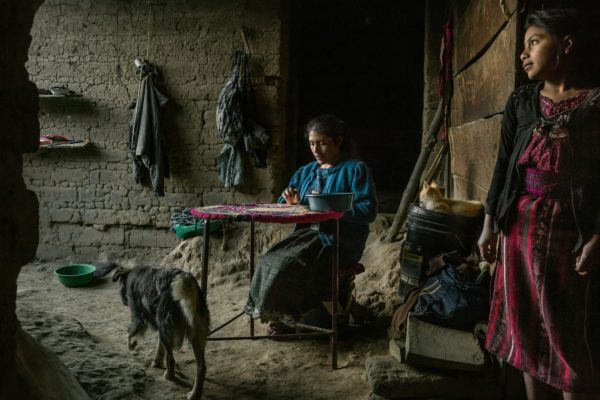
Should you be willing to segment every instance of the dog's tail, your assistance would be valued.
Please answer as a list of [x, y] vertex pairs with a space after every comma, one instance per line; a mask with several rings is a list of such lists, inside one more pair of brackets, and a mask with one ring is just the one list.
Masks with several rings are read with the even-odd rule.
[[193, 276], [186, 274], [179, 274], [173, 280], [171, 284], [172, 296], [175, 301], [179, 303], [182, 312], [191, 330], [193, 337], [198, 335], [204, 338], [207, 336], [209, 324], [209, 312], [201, 290]]

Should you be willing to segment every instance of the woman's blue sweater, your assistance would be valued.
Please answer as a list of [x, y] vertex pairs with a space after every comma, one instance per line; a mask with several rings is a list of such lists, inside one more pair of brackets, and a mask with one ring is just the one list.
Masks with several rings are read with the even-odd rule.
[[[346, 212], [340, 221], [340, 263], [345, 264], [351, 264], [359, 261], [362, 255], [369, 232], [368, 224], [376, 219], [377, 207], [377, 202], [375, 186], [368, 168], [364, 162], [352, 159], [343, 161], [329, 169], [329, 174], [321, 192], [326, 193], [353, 192], [355, 196], [352, 209]], [[290, 181], [288, 187], [298, 190], [301, 204], [308, 204], [307, 197], [317, 177], [318, 163], [314, 161], [298, 169]], [[319, 224], [320, 236], [324, 246], [329, 246], [333, 245], [333, 237], [335, 230], [335, 221], [326, 221]], [[281, 196], [278, 201], [282, 203], [286, 202]], [[305, 226], [298, 226], [297, 229]]]

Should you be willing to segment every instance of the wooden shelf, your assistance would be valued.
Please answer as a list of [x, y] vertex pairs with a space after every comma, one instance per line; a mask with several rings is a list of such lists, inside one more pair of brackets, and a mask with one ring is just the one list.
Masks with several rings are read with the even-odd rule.
[[78, 97], [82, 97], [82, 94], [78, 94], [74, 93], [72, 94], [62, 95], [44, 94], [38, 94], [39, 98], [59, 98]]
[[46, 145], [39, 145], [40, 150], [41, 149], [69, 149], [82, 148], [86, 147], [91, 146], [91, 142], [88, 140], [80, 140], [82, 141], [76, 140], [78, 141], [73, 141], [62, 143], [58, 143]]

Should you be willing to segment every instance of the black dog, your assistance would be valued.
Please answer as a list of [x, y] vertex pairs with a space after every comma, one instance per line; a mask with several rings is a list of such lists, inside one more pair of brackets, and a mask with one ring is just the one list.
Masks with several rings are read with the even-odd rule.
[[197, 365], [196, 378], [192, 391], [187, 394], [188, 400], [198, 400], [202, 395], [204, 379], [206, 371], [204, 351], [209, 328], [209, 313], [201, 289], [192, 275], [181, 270], [155, 267], [140, 267], [129, 270], [118, 266], [113, 275], [112, 280], [121, 282], [121, 297], [124, 305], [129, 306], [131, 313], [131, 321], [128, 331], [128, 349], [133, 349], [137, 343], [133, 338], [137, 335], [143, 333], [148, 326], [157, 331], [159, 340], [154, 360], [150, 366], [160, 369], [166, 354], [166, 370], [164, 375], [166, 379], [175, 379], [175, 363], [172, 350], [180, 348], [185, 337], [192, 346]]

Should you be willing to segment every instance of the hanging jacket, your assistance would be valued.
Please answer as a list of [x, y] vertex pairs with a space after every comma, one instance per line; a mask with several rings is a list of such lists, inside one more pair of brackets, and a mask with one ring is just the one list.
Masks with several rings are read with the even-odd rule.
[[265, 129], [256, 122], [257, 111], [255, 106], [253, 89], [248, 74], [248, 63], [249, 55], [237, 50], [233, 57], [234, 61], [231, 74], [220, 94], [217, 101], [216, 122], [219, 137], [224, 141], [223, 149], [217, 158], [217, 165], [220, 179], [225, 187], [241, 186], [244, 181], [244, 169], [242, 155], [244, 149], [253, 157], [255, 166], [261, 168], [266, 167], [266, 153], [270, 138]]
[[148, 169], [154, 193], [158, 196], [164, 196], [164, 178], [169, 176], [168, 160], [165, 141], [162, 130], [161, 115], [161, 109], [168, 101], [167, 97], [158, 90], [156, 86], [159, 77], [158, 70], [146, 62], [141, 67], [143, 76], [139, 84], [137, 101], [129, 127], [129, 137], [128, 152], [133, 161], [133, 170], [135, 182], [139, 184], [142, 183], [142, 176]]
[[223, 148], [217, 159], [217, 165], [219, 173], [219, 177], [225, 187], [239, 186], [243, 183], [244, 177], [243, 161], [241, 155], [240, 143], [243, 133], [243, 128], [241, 104], [241, 100], [245, 97], [243, 91], [243, 87], [240, 83], [243, 65], [247, 55], [237, 50], [234, 55], [234, 62], [231, 75], [218, 97], [216, 115], [216, 123], [219, 137], [223, 140], [224, 144]]

